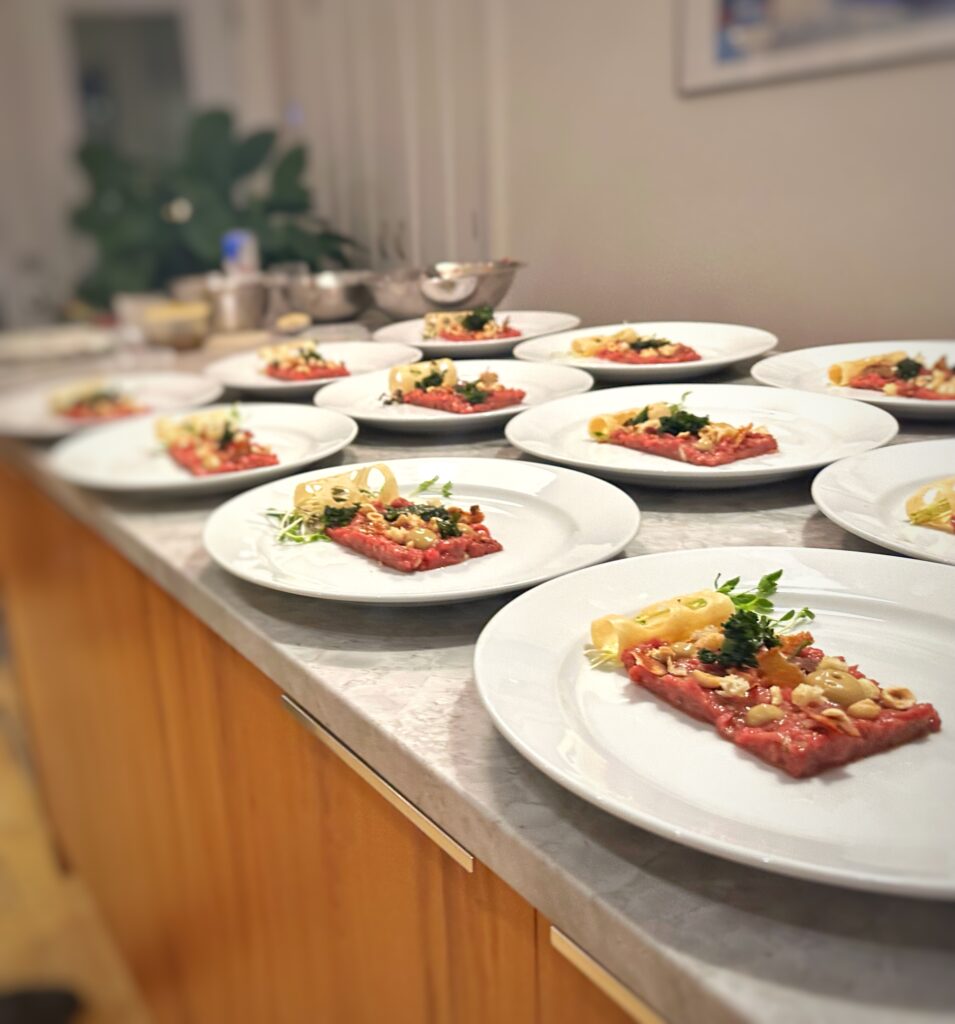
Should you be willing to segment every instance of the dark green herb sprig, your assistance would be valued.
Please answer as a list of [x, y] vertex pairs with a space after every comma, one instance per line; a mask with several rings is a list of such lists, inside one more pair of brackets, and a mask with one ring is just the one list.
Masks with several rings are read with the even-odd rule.
[[486, 305], [478, 307], [462, 318], [461, 323], [463, 328], [470, 332], [475, 332], [483, 330], [486, 325], [493, 319], [494, 311], [491, 306]]
[[393, 523], [401, 516], [406, 514], [417, 515], [424, 521], [436, 520], [439, 534], [443, 538], [460, 536], [460, 530], [458, 524], [461, 514], [459, 509], [450, 510], [442, 506], [423, 504], [413, 504], [397, 508], [386, 508], [383, 513], [384, 517], [387, 522]]
[[478, 381], [459, 381], [454, 388], [455, 393], [459, 395], [467, 402], [472, 405], [480, 404], [487, 401], [488, 395], [487, 391], [478, 386]]
[[640, 351], [646, 349], [658, 349], [673, 343], [669, 341], [668, 339], [652, 338], [639, 338], [633, 342], [629, 342], [630, 349], [634, 351]]
[[914, 379], [923, 369], [922, 365], [917, 361], [909, 358], [905, 358], [895, 365], [895, 375], [904, 380]]
[[[685, 410], [683, 406], [686, 399], [690, 392], [685, 392], [678, 402], [669, 405], [669, 413], [660, 418], [659, 433], [664, 434], [676, 435], [686, 432], [697, 436], [702, 429], [710, 423], [709, 416], [698, 416]], [[646, 406], [635, 415], [624, 422], [623, 426], [635, 426], [648, 421], [649, 417], [649, 406]]]
[[442, 484], [438, 484], [439, 478], [437, 475], [422, 482], [411, 492], [411, 497], [427, 493], [439, 493], [446, 498], [451, 498], [453, 491], [453, 484], [450, 480]]
[[797, 611], [791, 610], [778, 617], [771, 616], [775, 609], [771, 598], [776, 593], [783, 570], [778, 570], [762, 577], [754, 590], [736, 592], [741, 577], [736, 577], [721, 584], [719, 575], [714, 582], [714, 589], [730, 597], [737, 611], [723, 624], [724, 640], [720, 651], [701, 650], [699, 656], [701, 661], [728, 669], [736, 667], [756, 667], [758, 649], [780, 646], [779, 634], [795, 631], [814, 619], [814, 613], [805, 607]]

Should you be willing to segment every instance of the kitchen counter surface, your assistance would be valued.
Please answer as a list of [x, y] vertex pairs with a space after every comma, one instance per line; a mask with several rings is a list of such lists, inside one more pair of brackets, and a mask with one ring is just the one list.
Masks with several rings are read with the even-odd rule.
[[[477, 633], [507, 597], [442, 607], [379, 609], [320, 602], [265, 590], [239, 581], [212, 565], [200, 542], [204, 519], [223, 498], [140, 502], [84, 493], [47, 475], [40, 448], [7, 444], [4, 455], [26, 466], [41, 486], [255, 664], [488, 866], [674, 1024], [716, 1024], [739, 1021], [780, 1024], [893, 1024], [900, 1021], [955, 1021], [955, 905], [863, 894], [777, 876], [698, 853], [616, 820], [558, 787], [524, 760], [497, 734], [476, 693], [470, 665]], [[626, 555], [727, 544], [804, 546], [872, 551], [880, 550], [842, 531], [814, 509], [807, 477], [758, 488], [690, 495], [686, 492], [624, 487], [642, 507], [643, 524]], [[387, 460], [415, 454], [519, 458], [501, 435], [466, 437], [457, 443], [363, 431], [339, 461]], [[952, 435], [951, 426], [912, 424], [895, 443]]]

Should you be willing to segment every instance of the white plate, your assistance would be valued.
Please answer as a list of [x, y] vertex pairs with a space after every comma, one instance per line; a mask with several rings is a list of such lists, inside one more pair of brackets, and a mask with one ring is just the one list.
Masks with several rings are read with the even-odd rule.
[[[48, 466], [53, 472], [77, 485], [118, 492], [181, 494], [192, 494], [234, 490], [252, 486], [303, 468], [343, 449], [355, 438], [358, 428], [354, 422], [339, 414], [307, 406], [284, 403], [252, 403], [240, 405], [241, 424], [253, 432], [255, 441], [271, 446], [280, 460], [277, 465], [202, 477], [195, 477], [174, 461], [155, 439], [156, 417], [139, 417], [91, 429], [59, 442], [49, 453]], [[174, 418], [197, 410], [181, 409], [168, 414]]]
[[871, 542], [901, 553], [955, 565], [955, 536], [938, 530], [909, 524], [905, 508], [906, 500], [921, 487], [938, 479], [955, 475], [955, 438], [902, 444], [839, 461], [819, 473], [813, 482], [812, 497], [821, 511], [841, 527]]
[[[819, 549], [729, 547], [658, 554], [618, 561], [559, 578], [516, 598], [492, 618], [479, 638], [474, 659], [478, 691], [498, 727], [517, 749], [554, 780], [608, 812], [682, 844], [771, 871], [856, 888], [926, 897], [955, 899], [955, 815], [944, 812], [955, 784], [955, 688], [947, 671], [955, 627], [955, 569], [891, 556]], [[776, 605], [780, 610], [810, 606], [817, 614], [812, 630], [820, 647], [858, 663], [878, 681], [910, 686], [919, 699], [935, 703], [943, 721], [942, 732], [810, 779], [794, 780], [720, 738], [711, 726], [691, 719], [628, 681], [622, 669], [591, 669], [583, 653], [591, 620], [611, 612], [636, 610], [654, 600], [708, 586], [718, 572], [750, 582], [779, 567], [784, 570]]]
[[[270, 377], [263, 372], [264, 360], [258, 355], [258, 348], [226, 357], [205, 366], [205, 373], [227, 386], [249, 394], [272, 398], [298, 398], [311, 396], [316, 390], [342, 378], [328, 378], [321, 380], [285, 381]], [[344, 362], [351, 376], [372, 372], [396, 365], [418, 361], [422, 356], [418, 349], [402, 344], [382, 344], [366, 341], [348, 341], [326, 342], [316, 339], [321, 354], [327, 359]]]
[[370, 426], [399, 432], [440, 433], [486, 429], [504, 422], [528, 407], [590, 390], [594, 381], [586, 372], [567, 367], [534, 365], [508, 360], [454, 360], [460, 380], [476, 379], [485, 369], [497, 373], [502, 384], [507, 387], [517, 387], [526, 391], [525, 401], [519, 405], [486, 412], [459, 414], [401, 404], [384, 405], [381, 398], [388, 393], [388, 371], [339, 380], [315, 395], [314, 401], [318, 406], [336, 410]]
[[212, 513], [204, 531], [205, 548], [220, 566], [239, 577], [269, 588], [307, 596], [359, 603], [421, 605], [467, 600], [524, 587], [617, 555], [633, 537], [639, 525], [639, 511], [631, 499], [615, 487], [579, 473], [509, 460], [437, 457], [389, 461], [404, 497], [432, 476], [455, 484], [450, 503], [462, 505], [481, 504], [491, 534], [501, 542], [505, 550], [447, 568], [406, 574], [382, 566], [333, 542], [283, 546], [275, 542], [275, 529], [263, 514], [269, 509], [289, 509], [296, 484], [321, 476], [357, 468], [358, 464], [282, 479], [233, 498]]
[[457, 342], [438, 339], [425, 339], [423, 335], [424, 318], [390, 324], [375, 331], [373, 336], [376, 341], [392, 341], [403, 342], [421, 349], [426, 357], [447, 356], [461, 358], [503, 355], [509, 353], [517, 343], [553, 332], [568, 330], [580, 324], [580, 318], [571, 314], [543, 311], [504, 311], [495, 311], [495, 319], [510, 318], [511, 325], [521, 331], [521, 337], [480, 341], [465, 341]]
[[50, 402], [55, 392], [81, 382], [94, 379], [127, 395], [151, 412], [207, 404], [222, 395], [223, 386], [201, 375], [175, 372], [98, 372], [50, 380], [23, 388], [13, 388], [0, 394], [0, 435], [36, 439], [54, 439], [94, 425], [74, 421], [53, 411]]
[[[748, 326], [699, 322], [644, 322], [640, 323], [620, 323], [569, 331], [519, 343], [514, 350], [515, 358], [536, 362], [556, 362], [584, 368], [598, 380], [618, 383], [686, 380], [713, 373], [739, 362], [765, 354], [776, 346], [778, 338], [766, 331]], [[689, 345], [700, 354], [701, 360], [686, 363], [638, 365], [625, 364], [571, 354], [571, 343], [578, 338], [614, 334], [630, 326], [640, 335], [653, 335]]]
[[779, 354], [758, 363], [752, 368], [752, 377], [764, 384], [853, 399], [882, 407], [903, 418], [931, 419], [936, 420], [955, 419], [955, 400], [928, 400], [885, 395], [874, 391], [836, 386], [829, 383], [827, 370], [835, 363], [896, 351], [905, 351], [914, 357], [921, 354], [930, 364], [945, 355], [950, 365], [955, 362], [955, 340], [939, 341], [909, 340], [848, 343], [803, 349]]
[[67, 358], [83, 355], [101, 354], [112, 349], [116, 344], [118, 332], [113, 328], [82, 324], [60, 324], [32, 327], [0, 332], [0, 363], [31, 362]]
[[[513, 445], [536, 457], [581, 468], [610, 478], [647, 483], [655, 486], [693, 489], [748, 486], [783, 479], [883, 445], [895, 437], [899, 426], [890, 414], [864, 405], [793, 391], [772, 390], [749, 385], [697, 384], [690, 388], [680, 385], [648, 385], [609, 389], [564, 399], [525, 412], [507, 423], [506, 436]], [[764, 426], [778, 439], [779, 451], [716, 467], [696, 466], [607, 443], [598, 443], [588, 438], [588, 420], [601, 413], [616, 412], [659, 401], [676, 402], [684, 395], [687, 410], [732, 424]]]

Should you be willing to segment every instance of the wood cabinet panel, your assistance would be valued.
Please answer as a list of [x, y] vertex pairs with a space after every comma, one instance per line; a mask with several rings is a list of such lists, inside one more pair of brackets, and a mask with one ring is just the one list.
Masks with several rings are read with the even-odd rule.
[[137, 573], [119, 556], [10, 471], [1, 467], [4, 603], [17, 677], [46, 802], [64, 858], [87, 879], [159, 1022], [184, 1022], [174, 953], [175, 863], [173, 820], [165, 761], [165, 728], [148, 650], [143, 643], [144, 593]]
[[[542, 915], [537, 914], [538, 985], [538, 1024], [664, 1024], [661, 1018], [648, 1006], [623, 987], [603, 968], [571, 942], [560, 943], [563, 950], [556, 948], [551, 934], [552, 924]], [[586, 973], [588, 969], [606, 986], [603, 991]], [[573, 963], [569, 957], [578, 957], [578, 963]]]
[[47, 801], [66, 855], [88, 881], [158, 1020], [187, 1024], [210, 1022], [388, 1024], [531, 1024], [536, 1016], [534, 909], [479, 863], [471, 875], [385, 801], [284, 709], [276, 685], [88, 530], [29, 485], [2, 470], [5, 490], [3, 534], [19, 539], [2, 553], [11, 636]]

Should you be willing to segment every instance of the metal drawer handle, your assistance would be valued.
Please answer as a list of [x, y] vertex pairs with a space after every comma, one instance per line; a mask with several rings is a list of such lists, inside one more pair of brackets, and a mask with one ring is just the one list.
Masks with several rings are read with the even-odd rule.
[[666, 1024], [661, 1017], [614, 976], [556, 927], [551, 924], [550, 931], [550, 940], [552, 947], [587, 978], [594, 985], [637, 1024]]
[[303, 724], [335, 755], [466, 871], [473, 872], [474, 862], [472, 855], [392, 786], [378, 773], [346, 746], [304, 708], [284, 693], [281, 698], [286, 708]]

